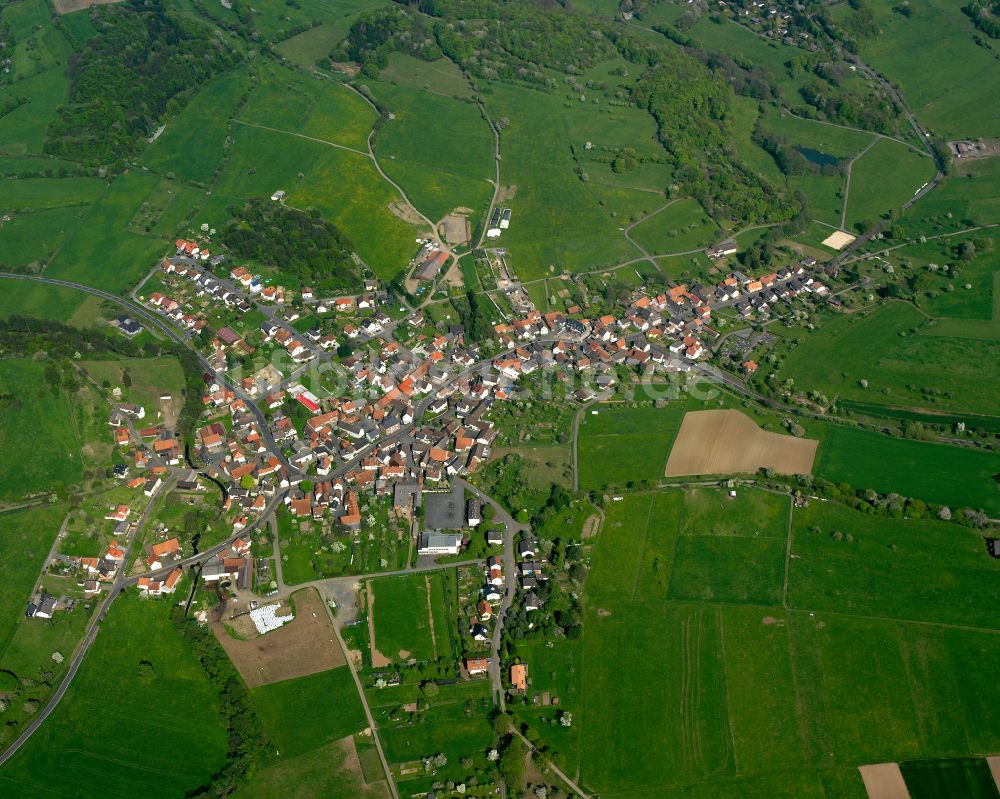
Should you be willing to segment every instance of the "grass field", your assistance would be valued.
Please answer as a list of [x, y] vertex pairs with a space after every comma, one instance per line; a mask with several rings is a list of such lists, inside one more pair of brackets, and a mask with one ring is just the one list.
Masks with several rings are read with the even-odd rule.
[[785, 177], [779, 169], [772, 156], [752, 140], [754, 129], [761, 112], [762, 105], [753, 98], [737, 96], [732, 108], [731, 123], [734, 131], [736, 148], [740, 159], [754, 171], [763, 176], [776, 185], [784, 184]]
[[[0, 561], [0, 656], [0, 664], [5, 668], [14, 669], [7, 661], [7, 652], [18, 626], [19, 621], [23, 621], [23, 611], [37, 581], [46, 557], [67, 512], [67, 506], [60, 503], [0, 513], [0, 535], [4, 543], [4, 557]], [[29, 676], [35, 677], [35, 672], [31, 671]], [[7, 460], [6, 450], [2, 450]]]
[[[915, 116], [941, 138], [949, 139], [1000, 136], [1000, 108], [991, 100], [1000, 75], [1000, 66], [990, 48], [976, 46], [971, 37], [976, 33], [971, 21], [961, 12], [961, 5], [944, 0], [929, 0], [921, 5], [919, 13], [909, 17], [893, 12], [893, 0], [875, 0], [870, 5], [882, 30], [879, 35], [862, 41], [860, 53], [865, 60], [900, 87]], [[925, 68], [929, 62], [940, 66], [932, 71]]]
[[[53, 487], [56, 483], [71, 484], [80, 480], [85, 463], [80, 451], [88, 440], [83, 436], [93, 430], [90, 418], [81, 423], [81, 417], [94, 412], [90, 405], [59, 390], [55, 396], [45, 381], [46, 362], [26, 360], [0, 360], [0, 450], [0, 496], [9, 499]], [[102, 422], [106, 428], [106, 417]]]
[[[881, 522], [820, 502], [796, 514], [789, 596], [796, 610], [781, 608], [780, 591], [787, 499], [741, 489], [732, 506], [721, 491], [635, 493], [609, 505], [585, 591], [585, 630], [581, 645], [579, 760], [582, 786], [605, 797], [660, 795], [715, 797], [863, 799], [858, 764], [955, 756], [996, 749], [998, 708], [988, 707], [989, 664], [1000, 651], [1000, 635], [974, 626], [995, 604], [987, 577], [974, 566], [992, 567], [981, 544], [975, 553], [972, 534], [932, 523]], [[672, 598], [680, 578], [683, 584], [695, 577], [714, 590], [697, 601]], [[933, 614], [945, 617], [971, 605], [981, 608], [960, 627], [927, 621]], [[846, 527], [857, 516], [856, 542], [828, 540], [827, 526]], [[706, 568], [701, 540], [733, 543], [733, 551], [712, 554], [712, 569]], [[917, 604], [924, 620], [902, 621], [890, 617]], [[746, 544], [774, 547], [764, 567]], [[823, 534], [802, 544], [800, 529], [822, 523]], [[962, 595], [976, 579], [984, 585], [969, 598]], [[889, 540], [900, 540], [896, 554], [888, 549]], [[859, 602], [851, 605], [845, 597], [854, 590]], [[956, 550], [955, 535], [969, 535]], [[937, 567], [932, 589], [926, 584]], [[894, 567], [891, 558], [909, 563]]]
[[127, 227], [146, 198], [158, 185], [158, 177], [133, 171], [118, 177], [100, 197], [74, 231], [68, 236], [46, 271], [47, 276], [98, 287], [111, 292], [121, 291], [129, 287], [155, 263], [156, 257], [164, 252], [166, 241], [130, 232]]
[[881, 492], [894, 492], [932, 502], [955, 506], [981, 508], [994, 515], [1000, 512], [1000, 487], [994, 477], [1000, 470], [1000, 454], [967, 448], [892, 437], [847, 427], [829, 426], [819, 448], [814, 474], [838, 483], [842, 481], [859, 488], [873, 488]]
[[778, 106], [768, 104], [764, 116], [764, 126], [769, 131], [783, 137], [788, 145], [793, 147], [798, 146], [814, 150], [841, 159], [845, 159], [858, 154], [872, 141], [874, 134], [813, 120], [803, 119], [792, 115]]
[[467, 99], [473, 97], [473, 91], [469, 82], [455, 63], [444, 57], [432, 62], [425, 61], [399, 53], [391, 53], [388, 58], [387, 66], [381, 70], [379, 77], [382, 82], [386, 82], [430, 93], [461, 99]]
[[0, 247], [4, 251], [3, 264], [9, 267], [19, 267], [46, 263], [59, 250], [66, 238], [80, 223], [87, 211], [87, 206], [68, 206], [15, 215], [12, 220], [0, 224]]
[[410, 658], [425, 661], [449, 656], [451, 652], [451, 615], [447, 606], [443, 581], [448, 578], [448, 572], [440, 572], [386, 578], [372, 581], [375, 597], [374, 614], [375, 645], [379, 652], [393, 660], [406, 660]]
[[29, 97], [29, 102], [0, 118], [0, 152], [11, 155], [40, 154], [42, 150], [45, 133], [59, 106], [65, 102], [68, 92], [68, 81], [61, 68], [55, 67], [27, 78], [14, 85], [0, 86], [0, 106], [21, 96]]
[[[152, 424], [158, 417], [159, 397], [163, 394], [170, 394], [175, 398], [179, 398], [184, 385], [183, 371], [178, 360], [172, 358], [135, 358], [92, 361], [82, 361], [78, 364], [100, 385], [107, 379], [112, 388], [117, 387], [122, 388], [124, 401], [134, 402], [143, 405], [146, 410], [146, 422]], [[126, 369], [129, 375], [130, 385], [125, 388], [123, 378]]]
[[708, 215], [697, 201], [692, 199], [683, 199], [671, 204], [664, 210], [632, 229], [631, 236], [652, 254], [662, 254], [683, 252], [707, 246], [722, 235], [718, 226]]
[[881, 139], [853, 164], [847, 211], [847, 221], [849, 225], [873, 219], [890, 210], [897, 209], [926, 182], [932, 179], [936, 171], [933, 161], [896, 142]]
[[376, 113], [364, 99], [338, 83], [308, 75], [270, 63], [264, 63], [260, 71], [259, 82], [238, 117], [242, 121], [312, 137], [366, 152], [367, 138], [376, 119]]
[[492, 195], [492, 186], [487, 181], [494, 176], [493, 135], [477, 106], [434, 91], [422, 91], [381, 81], [368, 84], [375, 95], [395, 117], [379, 128], [375, 146], [379, 161], [386, 173], [402, 187], [417, 209], [436, 222], [454, 208], [464, 207], [475, 211], [470, 220], [474, 228]]
[[[35, 735], [32, 742], [0, 769], [0, 783], [6, 792], [22, 797], [78, 796], [80, 786], [100, 783], [105, 796], [135, 796], [155, 791], [178, 796], [199, 786], [222, 764], [226, 749], [225, 731], [221, 724], [217, 692], [209, 683], [201, 667], [169, 622], [170, 604], [122, 598], [113, 605], [92, 648], [62, 703]], [[151, 662], [154, 673], [149, 677], [140, 676], [140, 662]], [[63, 768], [51, 769], [52, 758], [58, 758]]]
[[296, 757], [351, 735], [367, 726], [363, 709], [349, 669], [345, 665], [335, 669], [256, 688], [251, 692], [253, 703], [269, 741], [280, 754], [281, 759]]
[[397, 194], [378, 174], [365, 156], [343, 151], [321, 143], [245, 125], [235, 125], [233, 152], [216, 188], [216, 195], [200, 215], [217, 227], [226, 221], [225, 207], [238, 198], [269, 197], [278, 187], [288, 191], [287, 203], [295, 208], [317, 208], [349, 237], [358, 253], [379, 276], [388, 279], [405, 268], [415, 249], [413, 227], [392, 214], [387, 205], [397, 200]]
[[988, 557], [981, 534], [944, 522], [876, 519], [869, 515], [834, 503], [814, 502], [794, 513], [789, 602], [793, 607], [983, 627], [998, 627], [993, 609], [1000, 598], [1000, 562]]
[[247, 70], [240, 68], [226, 74], [204, 87], [182, 111], [168, 122], [165, 130], [143, 153], [141, 161], [149, 169], [164, 174], [172, 174], [182, 181], [206, 182], [211, 178], [221, 163], [230, 126], [229, 121], [239, 102], [251, 85]]
[[[508, 118], [510, 123], [501, 136], [502, 163], [501, 183], [516, 187], [515, 197], [504, 203], [513, 210], [511, 226], [499, 242], [516, 254], [516, 271], [522, 279], [531, 279], [565, 271], [577, 271], [615, 264], [639, 254], [618, 232], [619, 225], [601, 208], [574, 171], [576, 167], [568, 147], [572, 142], [582, 147], [591, 135], [598, 143], [622, 146], [643, 138], [652, 120], [637, 113], [599, 117], [595, 107], [568, 101], [522, 87], [497, 84], [484, 99], [492, 119]], [[570, 134], [577, 129], [579, 138]]]
[[[889, 303], [870, 313], [838, 317], [807, 336], [791, 352], [778, 371], [781, 379], [792, 378], [801, 389], [822, 391], [828, 396], [889, 405], [988, 414], [996, 413], [995, 397], [1000, 386], [1000, 343], [992, 341], [971, 342], [957, 337], [936, 335], [936, 327], [911, 305], [903, 303]], [[864, 390], [858, 382], [863, 379], [868, 380], [868, 388]]]

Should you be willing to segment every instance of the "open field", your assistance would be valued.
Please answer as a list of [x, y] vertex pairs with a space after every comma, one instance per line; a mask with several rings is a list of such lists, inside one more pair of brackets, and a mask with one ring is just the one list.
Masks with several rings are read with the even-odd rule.
[[68, 92], [68, 81], [61, 68], [55, 67], [27, 78], [15, 85], [0, 86], [0, 106], [21, 96], [30, 97], [30, 102], [22, 105], [0, 118], [0, 152], [9, 155], [41, 154], [47, 127], [55, 116], [56, 110], [66, 99]]
[[[496, 84], [484, 99], [493, 119], [508, 118], [510, 123], [503, 133], [501, 183], [516, 187], [514, 198], [505, 203], [513, 212], [511, 226], [499, 241], [517, 253], [517, 274], [526, 280], [564, 271], [576, 271], [611, 265], [639, 254], [618, 232], [619, 224], [607, 215], [574, 172], [576, 166], [567, 147], [570, 143], [583, 144], [589, 134], [599, 144], [616, 145], [632, 144], [653, 133], [652, 119], [636, 109], [622, 109], [604, 117], [592, 106], [573, 102], [568, 109], [561, 98], [518, 86]], [[579, 135], [569, 139], [567, 128], [576, 125]]]
[[470, 99], [474, 93], [470, 84], [456, 64], [447, 58], [442, 58], [432, 62], [425, 61], [400, 53], [390, 53], [386, 67], [382, 69], [379, 76], [381, 81], [423, 91], [423, 92], [461, 99]]
[[[0, 667], [14, 669], [7, 659], [7, 652], [20, 622], [25, 622], [23, 611], [31, 595], [51, 546], [67, 513], [67, 506], [61, 502], [0, 513], [0, 539], [3, 543], [4, 556], [0, 561], [0, 641]], [[36, 676], [32, 670], [27, 676]]]
[[[1000, 109], [992, 99], [1000, 74], [1000, 66], [990, 48], [976, 46], [972, 39], [975, 29], [958, 4], [943, 0], [930, 0], [921, 4], [920, 13], [907, 17], [893, 11], [894, 3], [890, 0], [876, 0], [870, 4], [882, 32], [877, 36], [862, 40], [860, 54], [866, 61], [899, 86], [918, 120], [943, 139], [1000, 136]], [[927, 64], [937, 64], [935, 69], [927, 70]]]
[[[779, 369], [781, 379], [792, 378], [802, 390], [817, 390], [829, 396], [873, 403], [935, 410], [996, 414], [995, 398], [1000, 387], [1000, 341], [981, 341], [970, 347], [970, 341], [951, 336], [936, 336], [936, 328], [911, 304], [893, 302], [877, 308], [873, 312], [838, 317], [824, 323], [816, 332], [804, 334]], [[862, 388], [860, 380], [868, 380], [868, 388]]]
[[[934, 594], [910, 600], [893, 595], [899, 585], [920, 591], [919, 573], [883, 572], [875, 564], [893, 556], [875, 537], [876, 520], [858, 539], [872, 543], [864, 552], [843, 541], [843, 562], [831, 554], [807, 554], [792, 561], [790, 597], [796, 597], [807, 566], [833, 585], [849, 575], [882, 595], [882, 609], [831, 603], [817, 593], [797, 611], [781, 609], [780, 592], [787, 499], [741, 489], [736, 501], [751, 504], [727, 508], [724, 492], [633, 494], [609, 505], [585, 591], [586, 626], [582, 641], [580, 758], [582, 786], [605, 797], [656, 795], [862, 799], [866, 795], [857, 766], [995, 750], [1000, 743], [985, 688], [992, 678], [986, 664], [1000, 652], [1000, 637], [995, 631], [888, 618], [896, 605], [960, 607], [968, 580], [994, 582], [970, 570], [962, 581], [948, 576], [958, 555], [949, 555], [954, 536], [925, 537], [907, 521], [896, 523], [911, 541], [900, 542], [899, 557], [931, 571], [938, 562], [943, 569]], [[714, 594], [694, 600], [673, 598], [679, 576], [685, 583], [700, 575]], [[713, 553], [703, 572], [705, 550], [684, 543], [733, 542], [730, 558]], [[748, 553], [747, 543], [773, 548], [771, 566]], [[814, 503], [805, 512], [828, 512], [827, 504]], [[979, 606], [991, 608], [996, 601], [982, 594]], [[980, 539], [978, 557], [984, 566], [988, 559]], [[619, 678], [624, 663], [629, 666], [629, 681]], [[731, 591], [743, 588], [750, 605]], [[666, 570], [669, 586], [654, 579]]]
[[255, 771], [248, 784], [231, 795], [236, 799], [313, 799], [317, 796], [332, 797], [350, 797], [354, 799], [388, 799], [389, 792], [384, 780], [369, 784], [365, 782], [354, 741], [348, 737], [294, 757], [282, 758], [277, 762], [267, 762]]
[[586, 490], [608, 486], [624, 487], [628, 484], [659, 480], [663, 475], [671, 445], [687, 412], [708, 407], [716, 407], [715, 403], [702, 403], [692, 399], [679, 399], [660, 409], [650, 407], [628, 408], [619, 404], [598, 404], [585, 413], [580, 422], [578, 448], [581, 489]]
[[881, 139], [853, 164], [847, 211], [847, 221], [849, 225], [873, 219], [890, 210], [897, 209], [925, 183], [933, 178], [936, 170], [933, 161], [896, 142]]
[[[5, 793], [29, 798], [79, 795], [81, 785], [101, 784], [104, 795], [127, 797], [157, 792], [179, 796], [202, 785], [222, 763], [226, 750], [225, 730], [221, 724], [218, 696], [201, 667], [170, 622], [171, 603], [122, 598], [111, 608], [98, 636], [65, 698], [28, 745], [0, 769], [0, 785]], [[151, 663], [152, 677], [141, 676], [140, 667], [143, 662]], [[51, 768], [54, 757], [64, 766]]]
[[[85, 463], [81, 450], [88, 439], [83, 436], [92, 430], [94, 408], [89, 390], [85, 390], [82, 397], [74, 397], [61, 389], [54, 393], [45, 382], [46, 363], [42, 361], [23, 360], [0, 360], [0, 488], [0, 497], [13, 498], [51, 488], [58, 483], [73, 484], [81, 479]], [[106, 417], [99, 422], [106, 428]]]
[[392, 214], [388, 205], [398, 200], [398, 195], [377, 173], [367, 157], [281, 132], [275, 132], [245, 125], [234, 125], [234, 141], [232, 154], [216, 188], [216, 195], [201, 215], [217, 227], [228, 220], [223, 209], [236, 198], [269, 197], [278, 187], [288, 191], [287, 204], [299, 208], [317, 208], [349, 237], [358, 253], [379, 276], [387, 280], [406, 267], [415, 250], [413, 227]]
[[881, 519], [834, 503], [813, 501], [808, 507], [796, 510], [793, 517], [789, 601], [792, 607], [991, 628], [1000, 627], [992, 610], [1000, 597], [1000, 561], [988, 557], [981, 534], [967, 528], [935, 520]]
[[[80, 361], [79, 365], [97, 383], [101, 385], [107, 381], [112, 389], [116, 387], [121, 388], [123, 401], [132, 402], [142, 405], [146, 411], [145, 424], [152, 424], [154, 420], [160, 420], [160, 395], [169, 394], [175, 400], [179, 399], [184, 386], [184, 375], [179, 361], [172, 357], [157, 358], [128, 358], [87, 361]], [[124, 377], [127, 372], [129, 384], [126, 388]]]
[[952, 506], [982, 508], [994, 515], [1000, 512], [1000, 487], [994, 477], [1000, 470], [1000, 454], [983, 450], [898, 438], [842, 426], [829, 426], [820, 446], [815, 469], [816, 475], [835, 482], [846, 482], [858, 488], [873, 488], [882, 492], [896, 492], [903, 495]]
[[652, 254], [662, 254], [688, 251], [709, 245], [722, 235], [717, 225], [705, 212], [697, 201], [692, 199], [682, 199], [671, 204], [664, 210], [632, 229], [631, 236]]
[[363, 98], [336, 82], [312, 76], [270, 63], [264, 63], [260, 71], [260, 79], [238, 116], [239, 120], [308, 136], [366, 152], [366, 142], [377, 117], [376, 113]]
[[874, 134], [859, 130], [855, 130], [819, 121], [800, 118], [775, 105], [766, 105], [764, 116], [764, 125], [767, 130], [784, 138], [789, 146], [807, 148], [842, 160], [858, 154], [872, 141]]
[[344, 664], [334, 669], [254, 688], [251, 694], [253, 703], [269, 741], [280, 753], [281, 758], [292, 758], [354, 734], [367, 726], [362, 706], [349, 669]]
[[708, 474], [723, 474], [743, 472], [755, 473], [763, 467], [784, 474], [811, 474], [818, 441], [762, 431], [746, 414], [732, 410], [709, 410], [690, 413], [685, 416], [667, 461], [665, 473], [667, 477]]
[[294, 595], [295, 607], [295, 619], [278, 629], [251, 640], [239, 640], [226, 631], [220, 622], [211, 624], [213, 631], [248, 686], [252, 688], [321, 672], [343, 665], [344, 659], [326, 611], [318, 594], [313, 588]]
[[451, 615], [447, 609], [443, 582], [449, 572], [441, 571], [417, 575], [393, 577], [370, 581], [368, 589], [374, 593], [375, 600], [372, 614], [375, 635], [372, 647], [390, 660], [408, 660], [427, 661], [451, 655]]
[[493, 135], [488, 124], [475, 104], [434, 92], [428, 92], [380, 81], [368, 84], [375, 95], [394, 117], [379, 128], [375, 144], [378, 159], [386, 173], [402, 187], [416, 208], [436, 222], [454, 208], [464, 207], [474, 212], [469, 218], [474, 228], [492, 196], [492, 187], [488, 180], [494, 176]]
[[169, 120], [164, 131], [144, 152], [141, 160], [146, 167], [162, 174], [172, 174], [184, 181], [208, 182], [219, 166], [224, 154], [225, 143], [230, 129], [229, 119], [251, 85], [247, 70], [242, 68], [226, 74], [204, 87], [178, 115]]

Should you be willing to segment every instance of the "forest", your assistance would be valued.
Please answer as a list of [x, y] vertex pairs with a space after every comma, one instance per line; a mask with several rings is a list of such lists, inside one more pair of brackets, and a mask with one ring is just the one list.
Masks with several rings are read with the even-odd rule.
[[68, 103], [62, 106], [46, 134], [45, 153], [90, 164], [113, 164], [136, 154], [165, 118], [176, 114], [205, 83], [234, 66], [242, 56], [200, 23], [167, 10], [161, 0], [133, 1], [128, 4], [97, 7], [93, 18], [97, 34], [90, 39], [82, 53], [69, 59], [70, 90]]
[[325, 220], [315, 211], [303, 211], [262, 200], [252, 200], [235, 211], [235, 216], [222, 231], [222, 241], [237, 257], [252, 260], [260, 264], [274, 267], [300, 285], [310, 285], [319, 293], [361, 290], [362, 276], [352, 257], [352, 243], [330, 222]]

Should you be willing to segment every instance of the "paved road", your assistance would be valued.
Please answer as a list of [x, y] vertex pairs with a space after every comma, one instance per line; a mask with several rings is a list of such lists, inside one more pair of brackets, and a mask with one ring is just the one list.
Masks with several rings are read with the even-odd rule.
[[469, 491], [479, 499], [491, 505], [494, 510], [494, 522], [504, 523], [503, 564], [506, 584], [500, 607], [496, 615], [491, 638], [492, 654], [489, 671], [494, 702], [505, 711], [505, 701], [499, 655], [504, 621], [513, 599], [517, 584], [514, 548], [514, 538], [516, 533], [530, 531], [530, 526], [515, 521], [506, 510], [491, 497], [467, 481], [456, 477], [454, 483]]

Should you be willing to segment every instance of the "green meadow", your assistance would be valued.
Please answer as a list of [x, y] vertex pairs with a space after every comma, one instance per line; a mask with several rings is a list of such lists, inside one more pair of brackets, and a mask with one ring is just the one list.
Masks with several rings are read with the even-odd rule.
[[1000, 597], [1000, 561], [987, 557], [982, 535], [967, 528], [936, 520], [920, 521], [876, 518], [835, 503], [814, 501], [806, 508], [795, 510], [792, 531], [789, 602], [792, 607], [991, 628], [999, 626], [992, 609]]
[[[779, 378], [792, 378], [799, 388], [823, 392], [828, 396], [872, 403], [945, 411], [996, 414], [995, 396], [1000, 384], [1000, 371], [997, 367], [1000, 343], [988, 340], [976, 341], [973, 347], [969, 340], [950, 335], [937, 335], [937, 326], [911, 305], [892, 301], [868, 313], [840, 316], [827, 321], [816, 331], [802, 335], [800, 343], [792, 349], [778, 370]], [[860, 380], [868, 381], [867, 389], [862, 387]]]
[[470, 220], [474, 228], [484, 213], [493, 191], [491, 183], [494, 173], [493, 132], [475, 104], [431, 91], [424, 91], [380, 81], [368, 84], [375, 95], [394, 117], [380, 126], [374, 145], [379, 162], [388, 175], [402, 187], [415, 207], [433, 221], [437, 221], [453, 209], [463, 207], [473, 211]]
[[[989, 664], [1000, 652], [1000, 639], [988, 614], [996, 602], [987, 574], [997, 568], [973, 533], [941, 523], [884, 522], [830, 503], [815, 502], [794, 515], [787, 611], [781, 604], [788, 499], [740, 488], [736, 500], [716, 491], [641, 493], [609, 504], [585, 590], [586, 628], [581, 644], [579, 757], [581, 786], [604, 797], [655, 795], [861, 799], [865, 796], [857, 766], [866, 763], [954, 757], [996, 749], [998, 712], [989, 700]], [[854, 530], [854, 541], [831, 539], [832, 529]], [[687, 588], [695, 579], [713, 590], [696, 597]], [[970, 609], [961, 627], [936, 621], [958, 615]], [[733, 548], [704, 549], [702, 541], [731, 543]], [[547, 727], [537, 728], [548, 743]], [[626, 663], [630, 679], [620, 679]], [[990, 629], [976, 629], [982, 619]]]
[[368, 725], [350, 670], [345, 665], [338, 668], [311, 675], [282, 681], [253, 689], [251, 695], [254, 706], [268, 739], [278, 753], [275, 758], [283, 762], [335, 742], [359, 731]]
[[702, 248], [712, 243], [723, 235], [719, 227], [708, 215], [697, 201], [692, 199], [681, 199], [672, 203], [631, 230], [631, 236], [651, 254], [665, 254], [681, 252]]
[[451, 656], [452, 616], [445, 594], [444, 580], [448, 578], [449, 572], [442, 571], [423, 574], [383, 578], [372, 581], [375, 599], [373, 615], [376, 649], [391, 660], [405, 661], [412, 658], [418, 661], [429, 661]]
[[230, 129], [230, 118], [251, 85], [247, 70], [243, 67], [222, 76], [203, 88], [181, 112], [169, 121], [161, 134], [144, 152], [141, 159], [143, 165], [156, 172], [173, 175], [184, 181], [206, 182], [210, 180], [221, 163]]
[[[62, 702], [35, 734], [31, 746], [24, 747], [0, 769], [0, 783], [6, 793], [22, 797], [81, 796], [81, 786], [100, 784], [106, 796], [135, 796], [156, 791], [179, 796], [205, 783], [222, 764], [226, 753], [226, 731], [220, 724], [219, 697], [200, 665], [169, 621], [170, 602], [144, 602], [134, 598], [121, 598], [112, 606], [92, 647]], [[52, 769], [54, 759], [63, 765]], [[143, 661], [151, 665], [140, 669]]]
[[[618, 232], [619, 225], [599, 204], [574, 171], [576, 167], [568, 145], [585, 146], [587, 135], [602, 134], [604, 144], [621, 146], [632, 143], [636, 125], [649, 130], [652, 120], [633, 109], [600, 110], [596, 107], [514, 85], [494, 84], [483, 98], [492, 119], [510, 121], [501, 135], [501, 182], [515, 193], [502, 204], [512, 209], [512, 223], [498, 242], [516, 254], [513, 266], [521, 279], [532, 279], [566, 271], [579, 271], [612, 265], [640, 254]], [[570, 136], [575, 129], [579, 136]]]
[[238, 119], [244, 122], [295, 133], [366, 152], [366, 142], [378, 115], [364, 99], [341, 84], [322, 77], [317, 77], [265, 61], [260, 70], [258, 84], [239, 113]]
[[896, 209], [913, 196], [920, 187], [934, 177], [936, 167], [930, 158], [919, 154], [904, 145], [882, 138], [853, 164], [847, 210], [847, 222], [851, 224], [870, 220], [890, 210]]
[[873, 0], [870, 5], [882, 30], [879, 35], [861, 41], [860, 55], [869, 63], [901, 88], [908, 103], [918, 120], [943, 139], [990, 137], [1000, 136], [1000, 109], [994, 101], [995, 89], [1000, 78], [1000, 67], [991, 48], [976, 46], [972, 38], [977, 32], [959, 4], [943, 0], [928, 0], [920, 5], [918, 13], [906, 17], [896, 12], [893, 0]]
[[234, 125], [232, 154], [215, 189], [214, 204], [206, 205], [202, 215], [217, 226], [226, 221], [225, 207], [239, 198], [268, 197], [279, 187], [287, 192], [287, 205], [299, 208], [317, 208], [347, 235], [364, 261], [382, 278], [389, 279], [406, 267], [415, 250], [413, 227], [392, 213], [388, 204], [398, 201], [398, 195], [377, 173], [368, 157], [334, 148], [327, 144], [246, 125]]

